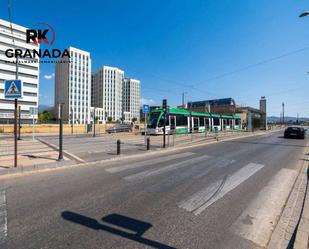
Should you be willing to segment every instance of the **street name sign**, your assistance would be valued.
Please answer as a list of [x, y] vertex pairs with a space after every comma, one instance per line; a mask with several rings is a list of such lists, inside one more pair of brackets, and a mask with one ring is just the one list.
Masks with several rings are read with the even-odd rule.
[[149, 113], [150, 109], [150, 106], [145, 104], [143, 106], [143, 113]]

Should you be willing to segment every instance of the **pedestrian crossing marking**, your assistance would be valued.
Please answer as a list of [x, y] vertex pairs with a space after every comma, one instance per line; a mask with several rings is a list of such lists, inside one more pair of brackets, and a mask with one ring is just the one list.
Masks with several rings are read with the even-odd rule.
[[169, 166], [162, 167], [158, 169], [154, 169], [143, 171], [139, 173], [134, 174], [124, 177], [125, 180], [130, 180], [128, 181], [137, 180], [141, 180], [148, 177], [153, 176], [154, 176], [172, 171], [178, 169], [189, 166], [196, 163], [202, 162], [212, 157], [208, 155], [204, 155], [204, 156], [197, 157], [180, 162], [168, 165]]
[[179, 207], [184, 209], [197, 215], [201, 214], [204, 210], [217, 201], [223, 197], [242, 183], [257, 172], [265, 166], [261, 164], [250, 163], [245, 166], [229, 176], [227, 176], [220, 180], [215, 182], [198, 192], [188, 199], [183, 201], [178, 204]]
[[187, 152], [183, 153], [172, 155], [161, 157], [155, 159], [151, 159], [139, 162], [129, 164], [121, 166], [111, 167], [113, 168], [107, 168], [106, 171], [111, 173], [115, 173], [130, 169], [138, 168], [140, 167], [152, 165], [176, 159], [187, 157], [194, 155], [195, 153], [190, 152]]
[[297, 176], [298, 171], [291, 169], [287, 169], [283, 168], [277, 173], [265, 187], [261, 190], [253, 201], [251, 201], [247, 207], [232, 226], [230, 231], [240, 236], [257, 244], [262, 247], [266, 247], [279, 218], [288, 196]]

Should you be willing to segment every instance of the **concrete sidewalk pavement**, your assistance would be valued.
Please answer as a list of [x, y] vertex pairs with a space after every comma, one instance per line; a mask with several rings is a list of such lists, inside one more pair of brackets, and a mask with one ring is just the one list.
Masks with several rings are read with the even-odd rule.
[[[17, 158], [19, 170], [27, 170], [33, 168], [40, 167], [43, 165], [59, 164], [58, 160], [58, 152], [46, 145], [37, 140], [33, 140], [30, 138], [25, 138], [18, 141], [18, 154]], [[6, 172], [10, 169], [14, 168], [14, 140], [5, 138], [0, 140], [0, 174]], [[70, 161], [68, 157], [64, 157], [65, 164]]]

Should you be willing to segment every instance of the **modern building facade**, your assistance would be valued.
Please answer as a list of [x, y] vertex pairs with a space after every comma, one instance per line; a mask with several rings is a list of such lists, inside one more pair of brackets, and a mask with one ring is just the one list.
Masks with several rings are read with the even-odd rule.
[[58, 105], [63, 103], [63, 119], [69, 123], [78, 124], [85, 124], [90, 123], [91, 90], [91, 60], [90, 53], [73, 47], [69, 47], [68, 50], [70, 54], [70, 58], [63, 59], [56, 64], [55, 69], [55, 112], [58, 116]]
[[202, 101], [188, 102], [187, 106], [188, 110], [192, 111], [210, 113], [218, 113], [222, 114], [231, 115], [235, 114], [236, 108], [236, 104], [233, 98], [223, 98], [221, 99], [206, 100]]
[[239, 115], [241, 119], [242, 130], [243, 129], [249, 131], [259, 130], [263, 130], [265, 129], [264, 122], [264, 118], [265, 114], [260, 110], [255, 108], [249, 107], [238, 107], [237, 110], [237, 115]]
[[123, 121], [123, 89], [124, 75], [124, 71], [119, 69], [115, 67], [103, 66], [97, 72], [92, 74], [92, 107], [103, 108], [105, 111], [105, 121], [110, 117], [114, 121]]
[[125, 78], [123, 82], [123, 104], [124, 122], [129, 123], [134, 119], [139, 122], [140, 120], [140, 99], [141, 95], [140, 90], [140, 81], [135, 79]]
[[258, 109], [250, 107], [238, 107], [236, 108], [236, 112], [241, 118], [242, 128], [248, 130], [246, 131], [262, 130], [266, 130], [267, 128], [267, 115], [266, 104], [266, 100], [265, 96], [262, 96], [260, 100], [260, 109]]
[[267, 126], [267, 107], [266, 100], [265, 96], [262, 96], [260, 100], [260, 111], [264, 113], [266, 115], [263, 115], [264, 119], [263, 122], [266, 130]]
[[[5, 54], [5, 50], [18, 48], [23, 50], [28, 49], [39, 49], [39, 44], [34, 44], [26, 43], [26, 32], [27, 28], [16, 24], [12, 24], [12, 31], [11, 28], [10, 23], [4, 20], [0, 19], [0, 123], [12, 123], [14, 116], [14, 100], [4, 98], [4, 84], [5, 80], [9, 80], [16, 79], [16, 63], [12, 63], [17, 60], [14, 58], [8, 58]], [[29, 112], [30, 107], [38, 108], [39, 94], [39, 63], [38, 58], [22, 58], [18, 64], [18, 77], [22, 82], [22, 98], [18, 100], [18, 102], [21, 108], [21, 117], [22, 123], [32, 122], [33, 115], [32, 117]], [[33, 117], [37, 119], [37, 114]]]
[[95, 122], [93, 121], [97, 121], [94, 123], [102, 124], [106, 123], [105, 116], [106, 116], [105, 114], [105, 110], [103, 108], [91, 107], [90, 108], [90, 122], [93, 123]]

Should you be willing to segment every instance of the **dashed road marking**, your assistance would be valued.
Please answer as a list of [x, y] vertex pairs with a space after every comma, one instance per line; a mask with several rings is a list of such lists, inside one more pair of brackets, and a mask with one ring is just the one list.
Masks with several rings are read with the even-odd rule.
[[138, 173], [134, 174], [124, 177], [125, 180], [141, 180], [143, 179], [151, 176], [155, 176], [161, 174], [177, 169], [189, 166], [193, 164], [201, 162], [210, 158], [210, 156], [209, 155], [206, 155], [202, 156], [193, 158], [183, 161], [166, 166], [158, 169], [154, 169], [148, 170]]
[[234, 233], [259, 245], [262, 247], [266, 247], [272, 233], [276, 225], [289, 194], [297, 176], [297, 171], [290, 169], [281, 169], [272, 179], [267, 186], [262, 189], [254, 200], [249, 205], [233, 225], [231, 229]]
[[195, 153], [190, 152], [186, 152], [186, 153], [177, 154], [168, 156], [161, 157], [154, 159], [147, 160], [139, 162], [128, 164], [123, 166], [119, 166], [110, 168], [108, 168], [105, 170], [111, 173], [115, 173], [126, 170], [131, 169], [137, 168], [141, 167], [155, 164], [165, 162], [171, 160], [182, 158], [194, 155]]
[[0, 191], [0, 248], [6, 248], [7, 232], [7, 219], [6, 200], [6, 192], [4, 188], [1, 188]]
[[230, 176], [227, 176], [221, 180], [215, 182], [209, 186], [202, 190], [198, 192], [188, 199], [180, 202], [178, 206], [190, 212], [192, 212], [196, 215], [198, 215], [204, 211], [208, 207], [223, 197], [242, 183], [257, 172], [265, 166], [263, 165], [254, 163], [250, 163], [245, 166], [234, 173]]

